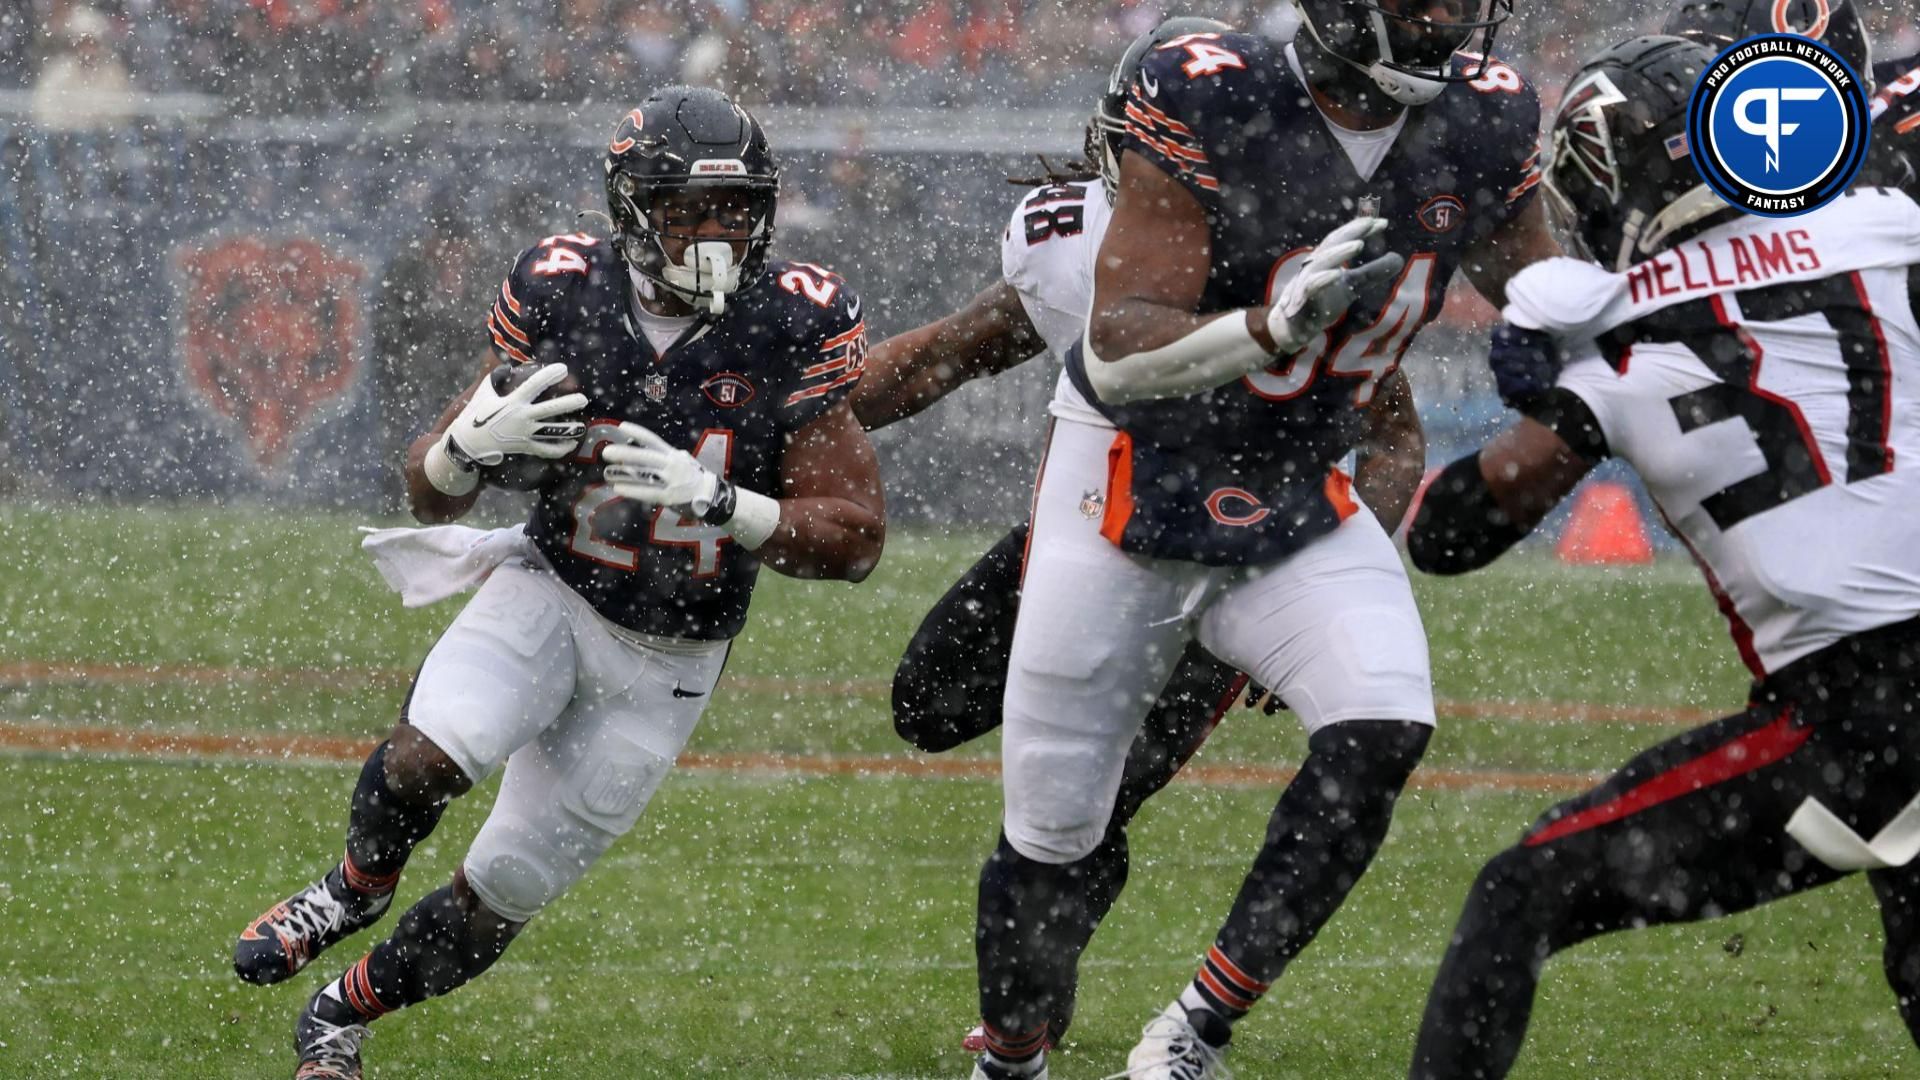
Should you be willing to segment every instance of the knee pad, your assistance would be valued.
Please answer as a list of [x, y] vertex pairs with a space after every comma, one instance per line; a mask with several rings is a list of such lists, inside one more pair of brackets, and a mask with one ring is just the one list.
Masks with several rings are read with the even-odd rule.
[[1005, 830], [1008, 843], [1021, 855], [1033, 861], [1054, 865], [1073, 863], [1085, 858], [1097, 849], [1105, 832], [1099, 824], [1057, 824], [1013, 821], [1008, 819]]
[[538, 830], [523, 822], [504, 828], [488, 827], [476, 839], [464, 863], [468, 885], [491, 911], [508, 922], [526, 922], [578, 880], [618, 836], [577, 821], [572, 827], [554, 830], [551, 821]]
[[1002, 831], [1017, 853], [1041, 863], [1060, 864], [1078, 861], [1093, 852], [1102, 841], [1113, 815], [1121, 780], [1119, 762], [1096, 746], [1089, 746], [1070, 738], [1010, 738], [1003, 751], [1005, 806]]
[[670, 759], [635, 746], [629, 753], [595, 757], [578, 762], [556, 789], [503, 790], [501, 799], [474, 842], [465, 863], [470, 887], [493, 912], [510, 921], [523, 923], [571, 886], [634, 824], [673, 763]]

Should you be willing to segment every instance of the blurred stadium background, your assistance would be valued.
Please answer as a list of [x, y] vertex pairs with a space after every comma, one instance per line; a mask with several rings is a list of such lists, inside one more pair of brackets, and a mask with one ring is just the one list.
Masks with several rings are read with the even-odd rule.
[[[652, 86], [680, 79], [721, 84], [758, 111], [785, 166], [777, 250], [839, 270], [866, 298], [876, 340], [947, 312], [997, 275], [997, 243], [1016, 191], [1004, 178], [1034, 174], [1036, 152], [1069, 159], [1112, 57], [1169, 9], [1130, 0], [869, 0], [863, 3], [721, 0], [519, 2], [496, 0], [2, 0], [0, 13], [0, 321], [0, 490], [132, 500], [193, 496], [363, 508], [395, 505], [397, 472], [360, 448], [369, 437], [396, 454], [475, 366], [487, 297], [520, 247], [575, 226], [575, 211], [602, 207], [599, 154], [612, 121]], [[1019, 514], [1052, 367], [1037, 363], [958, 395], [927, 418], [879, 437], [895, 476], [936, 469], [942, 479], [893, 500], [901, 519], [997, 524]], [[1407, 362], [1440, 462], [1499, 414], [1478, 359], [1490, 311], [1461, 280], [1439, 325], [1424, 333]], [[1524, 0], [1498, 47], [1552, 98], [1582, 49], [1658, 25], [1662, 3]], [[1920, 33], [1908, 0], [1874, 0], [1876, 42], [1907, 54], [1920, 49]], [[1292, 16], [1288, 3], [1202, 3], [1181, 9], [1273, 31]]]
[[[1122, 45], [1170, 10], [1123, 0], [866, 0], [860, 3], [421, 0], [0, 0], [0, 684], [0, 1077], [280, 1075], [288, 1023], [311, 979], [262, 993], [234, 982], [225, 957], [236, 928], [333, 851], [353, 760], [391, 722], [410, 671], [456, 607], [402, 612], [353, 547], [355, 523], [398, 519], [398, 452], [476, 367], [485, 306], [516, 251], [601, 206], [600, 155], [611, 123], [652, 86], [681, 79], [725, 85], [760, 115], [785, 166], [776, 252], [839, 269], [863, 295], [876, 337], [943, 315], [992, 280], [1017, 177], [1078, 151], [1082, 121]], [[688, 762], [616, 857], [539, 920], [496, 972], [460, 994], [385, 1023], [370, 1053], [377, 1076], [960, 1076], [956, 1038], [971, 1016], [971, 889], [998, 807], [991, 738], [954, 760], [905, 755], [887, 723], [886, 679], [920, 613], [1024, 506], [1054, 364], [1040, 359], [879, 435], [896, 527], [879, 574], [860, 587], [763, 580], [763, 595]], [[1236, 1051], [1244, 1075], [1376, 1078], [1401, 1071], [1427, 981], [1475, 867], [1543, 807], [1640, 748], [1738, 704], [1744, 679], [1706, 592], [1679, 559], [1625, 572], [1563, 567], [1538, 554], [1460, 581], [1418, 580], [1444, 724], [1380, 862]], [[1557, 963], [1525, 1063], [1534, 1077], [1911, 1077], [1912, 1052], [1874, 965], [1879, 924], [1854, 882], [1752, 917], [1592, 945]], [[1086, 961], [1091, 980], [1062, 1075], [1101, 1075], [1190, 968], [1239, 877], [1298, 742], [1290, 723], [1234, 719], [1138, 826], [1135, 882]], [[1501, 419], [1482, 361], [1490, 311], [1462, 286], [1407, 359], [1438, 465]], [[1584, 51], [1659, 24], [1664, 3], [1521, 0], [1497, 51], [1553, 97]], [[410, 896], [444, 879], [490, 801], [484, 792], [458, 805], [403, 887]], [[1914, 0], [1868, 0], [1876, 45], [1898, 55], [1920, 51]], [[1286, 3], [1194, 4], [1177, 10], [1272, 29], [1288, 17]], [[494, 492], [485, 514], [508, 521], [514, 497]]]

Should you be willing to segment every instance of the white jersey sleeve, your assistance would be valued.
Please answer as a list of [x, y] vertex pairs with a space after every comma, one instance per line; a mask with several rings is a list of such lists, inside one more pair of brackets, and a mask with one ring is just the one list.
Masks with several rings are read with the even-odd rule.
[[[1017, 203], [1002, 242], [1002, 278], [1017, 291], [1026, 314], [1058, 363], [1084, 332], [1092, 297], [1094, 260], [1111, 213], [1099, 182], [1046, 185], [1031, 190]], [[1111, 428], [1112, 424], [1076, 391], [1062, 370], [1049, 411], [1060, 417]]]
[[1733, 290], [1825, 279], [1839, 266], [1854, 270], [1903, 268], [1911, 263], [1914, 244], [1920, 243], [1920, 208], [1909, 196], [1885, 189], [1861, 189], [1805, 217], [1782, 219], [1745, 215], [1617, 274], [1574, 258], [1551, 258], [1527, 267], [1509, 280], [1504, 319], [1526, 329], [1544, 330], [1568, 340], [1594, 336], [1686, 300], [1707, 298]]
[[1760, 675], [1853, 634], [1920, 615], [1920, 424], [1920, 214], [1906, 196], [1864, 190], [1814, 215], [1787, 220], [1749, 219], [1710, 231], [1689, 244], [1697, 273], [1706, 272], [1705, 250], [1736, 266], [1733, 240], [1745, 240], [1750, 257], [1765, 234], [1779, 233], [1780, 280], [1715, 291], [1675, 290], [1660, 304], [1635, 301], [1636, 318], [1607, 333], [1573, 346], [1558, 382], [1590, 407], [1613, 455], [1632, 464], [1721, 599], [1744, 659]]

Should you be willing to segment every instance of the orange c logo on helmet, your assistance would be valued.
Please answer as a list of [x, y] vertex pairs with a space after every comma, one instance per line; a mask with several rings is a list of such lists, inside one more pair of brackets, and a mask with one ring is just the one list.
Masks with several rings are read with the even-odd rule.
[[[1226, 487], [1214, 491], [1206, 501], [1206, 506], [1211, 517], [1222, 525], [1241, 527], [1253, 525], [1270, 516], [1271, 511], [1260, 503], [1257, 497], [1246, 490], [1234, 487]], [[1231, 499], [1245, 503], [1253, 509], [1246, 513], [1228, 513], [1225, 503]]]
[[1822, 39], [1831, 22], [1832, 9], [1829, 0], [1809, 0], [1817, 12], [1813, 25], [1804, 29], [1794, 27], [1789, 21], [1789, 9], [1797, 0], [1775, 0], [1772, 12], [1772, 22], [1776, 32], [1801, 34], [1812, 39]]
[[637, 140], [631, 135], [621, 138], [621, 132], [630, 121], [635, 135], [644, 127], [644, 115], [640, 109], [636, 108], [629, 113], [616, 128], [615, 137], [609, 144], [609, 153], [621, 154], [632, 148]]

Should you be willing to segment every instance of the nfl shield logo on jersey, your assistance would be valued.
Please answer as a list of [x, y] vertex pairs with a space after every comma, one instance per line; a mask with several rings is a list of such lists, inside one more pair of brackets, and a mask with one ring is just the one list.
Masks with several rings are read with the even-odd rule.
[[1103, 494], [1096, 489], [1086, 489], [1078, 507], [1084, 517], [1090, 520], [1098, 520], [1103, 514], [1105, 502]]
[[647, 376], [644, 383], [643, 392], [648, 400], [656, 403], [664, 401], [667, 395], [667, 379], [664, 374], [654, 373]]

